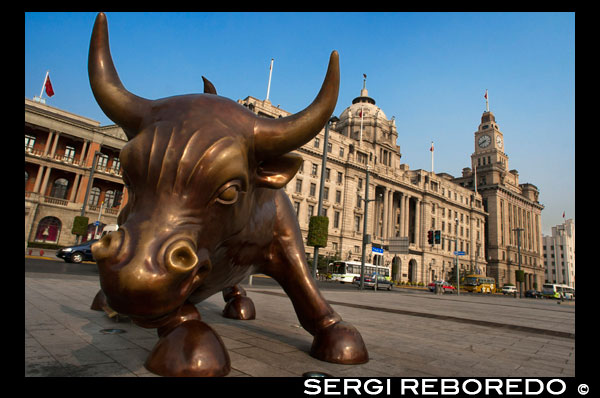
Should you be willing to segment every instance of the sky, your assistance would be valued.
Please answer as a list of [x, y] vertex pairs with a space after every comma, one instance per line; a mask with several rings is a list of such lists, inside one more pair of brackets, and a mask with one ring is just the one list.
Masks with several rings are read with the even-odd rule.
[[[277, 13], [160, 13], [106, 12], [112, 56], [122, 82], [129, 91], [149, 99], [203, 92], [202, 75], [214, 84], [219, 95], [235, 100], [251, 97], [266, 99], [270, 61], [274, 58], [269, 100], [288, 112], [298, 112], [311, 103], [321, 87], [331, 50], [337, 50], [340, 58], [340, 91], [334, 115], [339, 116], [360, 93], [365, 73], [368, 93], [389, 119], [395, 117], [402, 162], [412, 169], [431, 170], [430, 144], [434, 142], [434, 172], [461, 176], [463, 167], [470, 167], [470, 157], [475, 148], [474, 134], [485, 110], [484, 93], [488, 89], [489, 105], [503, 134], [509, 169], [518, 169], [520, 183], [531, 183], [539, 189], [542, 212], [542, 233], [550, 236], [552, 227], [575, 215], [575, 13], [331, 13], [327, 12]], [[47, 70], [56, 95], [50, 98], [43, 92], [46, 104], [98, 121], [103, 125], [113, 124], [97, 105], [90, 88], [87, 71], [89, 41], [96, 13], [69, 13], [27, 12], [25, 16], [25, 98], [39, 97]]]

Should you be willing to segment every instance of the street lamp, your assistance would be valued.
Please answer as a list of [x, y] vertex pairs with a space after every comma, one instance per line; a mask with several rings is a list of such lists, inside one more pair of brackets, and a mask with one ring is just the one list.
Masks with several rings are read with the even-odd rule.
[[456, 233], [457, 235], [455, 239], [455, 262], [456, 270], [457, 290], [457, 296], [461, 295], [460, 294], [460, 274], [458, 258], [458, 229], [459, 219], [455, 217], [456, 229]]
[[364, 201], [365, 205], [364, 217], [363, 228], [362, 251], [361, 258], [361, 269], [360, 288], [361, 292], [364, 288], [364, 272], [365, 264], [366, 246], [369, 242], [368, 241], [369, 239], [367, 233], [368, 203], [377, 199], [368, 199], [369, 185], [369, 170], [371, 166], [367, 165], [366, 175], [365, 194], [365, 198], [359, 198]]
[[[327, 122], [325, 126], [324, 139], [324, 145], [323, 149], [322, 162], [320, 183], [318, 204], [317, 215], [321, 216], [322, 211], [323, 193], [325, 176], [325, 172], [327, 159], [328, 135], [330, 123], [340, 121], [336, 116], [332, 116]], [[314, 250], [313, 273], [313, 278], [316, 279], [316, 274], [318, 262], [318, 257], [319, 247], [315, 245]]]
[[[520, 238], [521, 232], [525, 229], [521, 228], [516, 228], [512, 230], [517, 232], [518, 256], [518, 262], [519, 278], [521, 275], [521, 240]], [[518, 280], [519, 284], [519, 298], [522, 298], [522, 282]]]

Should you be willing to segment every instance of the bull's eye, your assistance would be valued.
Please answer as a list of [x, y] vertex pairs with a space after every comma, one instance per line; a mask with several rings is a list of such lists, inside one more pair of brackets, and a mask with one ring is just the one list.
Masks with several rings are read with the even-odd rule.
[[221, 187], [217, 194], [216, 201], [223, 204], [232, 204], [236, 202], [238, 198], [238, 194], [241, 189], [241, 185], [239, 181], [231, 181]]

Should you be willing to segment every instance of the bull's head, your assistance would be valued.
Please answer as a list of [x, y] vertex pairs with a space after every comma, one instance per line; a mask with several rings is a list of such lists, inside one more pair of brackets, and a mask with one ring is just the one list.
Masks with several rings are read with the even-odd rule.
[[124, 89], [113, 64], [109, 48], [106, 17], [101, 12], [96, 19], [91, 39], [88, 64], [90, 83], [97, 102], [109, 118], [122, 127], [129, 140], [120, 155], [124, 179], [129, 195], [128, 203], [119, 216], [120, 230], [107, 235], [92, 247], [93, 253], [98, 263], [101, 284], [111, 307], [120, 312], [150, 322], [175, 310], [215, 270], [211, 261], [213, 252], [247, 226], [257, 205], [257, 197], [263, 188], [280, 189], [295, 175], [302, 161], [300, 157], [289, 153], [312, 139], [324, 125], [332, 113], [337, 100], [339, 81], [338, 53], [333, 51], [322, 88], [311, 105], [299, 113], [280, 119], [261, 118], [235, 102], [217, 95], [213, 85], [205, 79], [205, 94], [184, 95], [155, 100], [143, 99]]

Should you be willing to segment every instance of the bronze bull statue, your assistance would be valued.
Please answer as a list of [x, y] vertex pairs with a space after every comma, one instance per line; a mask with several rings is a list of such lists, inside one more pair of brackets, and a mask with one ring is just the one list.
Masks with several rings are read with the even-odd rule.
[[129, 193], [128, 203], [118, 216], [119, 230], [106, 235], [91, 248], [98, 264], [101, 289], [92, 308], [98, 309], [101, 302], [145, 328], [157, 328], [159, 339], [145, 363], [146, 369], [163, 376], [221, 376], [230, 373], [230, 360], [220, 337], [205, 323], [194, 305], [221, 291], [226, 303], [223, 316], [236, 319], [255, 319], [254, 304], [239, 283], [252, 273], [263, 273], [275, 279], [290, 297], [301, 325], [314, 336], [310, 355], [324, 361], [345, 364], [360, 364], [368, 361], [368, 354], [360, 333], [337, 314], [320, 293], [306, 263], [304, 247], [294, 210], [282, 187], [295, 175], [302, 162], [302, 157], [290, 153], [316, 136], [332, 114], [337, 100], [339, 85], [339, 64], [337, 51], [332, 52], [322, 88], [311, 105], [297, 114], [277, 119], [259, 117], [234, 101], [218, 96], [213, 85], [204, 77], [204, 93], [150, 100], [139, 97], [126, 90], [119, 79], [110, 54], [106, 16], [101, 12], [96, 18], [90, 44], [88, 67], [91, 88], [98, 103], [107, 116], [122, 128], [129, 140], [120, 153], [124, 181]]

